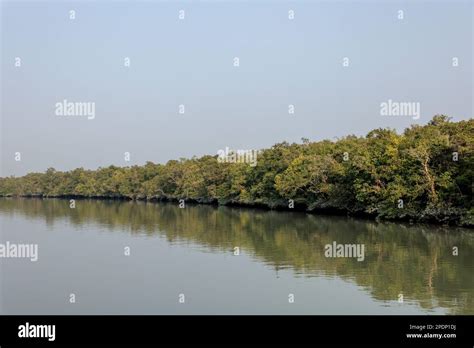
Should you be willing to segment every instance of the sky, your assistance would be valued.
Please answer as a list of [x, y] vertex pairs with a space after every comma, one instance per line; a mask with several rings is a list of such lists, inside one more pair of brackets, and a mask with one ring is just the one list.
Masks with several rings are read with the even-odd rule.
[[[21, 175], [31, 172], [43, 172], [50, 166], [63, 171], [79, 167], [94, 169], [111, 165], [126, 166], [208, 154], [215, 155], [221, 149], [262, 149], [283, 141], [300, 142], [303, 137], [312, 140], [333, 139], [351, 134], [362, 136], [374, 128], [389, 127], [401, 131], [412, 124], [425, 124], [436, 114], [447, 114], [457, 121], [473, 118], [473, 27], [474, 7], [472, 1], [254, 1], [1, 1], [1, 102], [0, 133], [1, 159], [0, 176]], [[419, 103], [420, 118], [409, 115], [381, 115], [381, 103], [389, 101]], [[64, 101], [94, 103], [95, 115], [57, 115], [57, 104]], [[125, 66], [125, 57], [130, 58], [130, 66]], [[294, 105], [294, 114], [289, 113], [289, 105]], [[125, 161], [125, 152], [130, 153], [130, 161]], [[289, 18], [289, 10], [294, 11], [294, 19]], [[184, 105], [184, 113], [180, 113], [180, 105]], [[184, 9], [184, 19], [178, 18]], [[234, 66], [236, 56], [240, 66]]]

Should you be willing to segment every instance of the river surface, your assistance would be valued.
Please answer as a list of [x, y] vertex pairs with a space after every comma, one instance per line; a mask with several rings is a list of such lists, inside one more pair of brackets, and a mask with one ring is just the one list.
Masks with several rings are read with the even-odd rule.
[[[306, 214], [302, 212], [282, 212], [237, 208], [189, 205], [182, 209], [175, 204], [115, 201], [76, 200], [76, 208], [70, 208], [69, 200], [51, 199], [0, 199], [0, 243], [38, 244], [38, 260], [34, 262], [27, 258], [0, 258], [0, 314], [474, 314], [474, 231], [460, 228], [375, 222], [344, 217], [332, 217]], [[364, 245], [364, 256], [361, 262], [355, 257], [326, 257], [325, 247], [334, 243]]]

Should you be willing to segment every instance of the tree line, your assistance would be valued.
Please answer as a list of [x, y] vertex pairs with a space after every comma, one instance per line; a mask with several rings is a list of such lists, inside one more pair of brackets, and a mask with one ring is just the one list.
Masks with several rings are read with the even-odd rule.
[[346, 213], [352, 215], [364, 215], [384, 219], [447, 223], [474, 227], [473, 189], [474, 175], [474, 120], [452, 122], [448, 116], [438, 115], [425, 125], [413, 125], [400, 134], [393, 130], [380, 128], [370, 131], [364, 138], [350, 135], [334, 141], [326, 140], [311, 143], [308, 139], [302, 139], [302, 143], [280, 143], [259, 152], [255, 167], [245, 163], [233, 163], [218, 161], [217, 156], [208, 155], [198, 158], [171, 160], [164, 164], [147, 163], [142, 166], [119, 167], [112, 166], [91, 170], [80, 168], [64, 172], [50, 168], [44, 173], [30, 173], [24, 176], [0, 178], [0, 196], [46, 197], [70, 197], [151, 200], [181, 200], [202, 203], [231, 204], [257, 206], [275, 209], [303, 209], [309, 212]]

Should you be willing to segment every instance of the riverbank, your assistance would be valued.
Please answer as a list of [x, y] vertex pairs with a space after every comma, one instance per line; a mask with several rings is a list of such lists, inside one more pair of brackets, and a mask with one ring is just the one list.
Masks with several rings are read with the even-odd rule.
[[314, 142], [302, 138], [302, 144], [282, 142], [267, 149], [252, 152], [252, 157], [246, 162], [247, 157], [226, 151], [214, 156], [208, 155], [189, 159], [171, 160], [164, 164], [147, 163], [125, 167], [111, 166], [90, 170], [79, 168], [64, 172], [50, 168], [44, 173], [30, 173], [23, 176], [0, 178], [0, 196], [128, 199], [157, 201], [164, 200], [191, 202], [206, 204], [237, 205], [280, 210], [303, 210], [309, 212], [371, 217], [376, 219], [435, 223], [470, 227], [474, 227], [474, 120], [451, 122], [447, 116], [436, 116], [424, 126], [413, 125], [400, 134], [390, 129], [375, 129], [363, 137], [349, 136], [333, 141], [326, 140]]
[[232, 201], [226, 202], [220, 202], [217, 200], [202, 200], [183, 198], [152, 197], [148, 198], [144, 197], [131, 198], [127, 197], [87, 197], [74, 195], [50, 197], [38, 196], [4, 196], [0, 195], [0, 198], [9, 199], [13, 199], [17, 198], [24, 199], [31, 199], [48, 200], [52, 199], [67, 200], [75, 200], [112, 201], [131, 201], [151, 203], [165, 203], [184, 208], [188, 205], [196, 206], [200, 205], [220, 207], [221, 206], [254, 210], [292, 212], [300, 212], [310, 214], [325, 216], [342, 216], [373, 221], [377, 221], [398, 222], [412, 224], [424, 224], [438, 226], [445, 226], [460, 227], [474, 229], [474, 224], [462, 224], [456, 223], [456, 220], [447, 220], [441, 221], [433, 218], [415, 219], [407, 217], [403, 218], [388, 218], [380, 217], [374, 214], [370, 214], [363, 212], [351, 212], [328, 208], [316, 208], [310, 209], [304, 204], [296, 204], [292, 207], [285, 205], [281, 202], [268, 205], [261, 203], [244, 203]]

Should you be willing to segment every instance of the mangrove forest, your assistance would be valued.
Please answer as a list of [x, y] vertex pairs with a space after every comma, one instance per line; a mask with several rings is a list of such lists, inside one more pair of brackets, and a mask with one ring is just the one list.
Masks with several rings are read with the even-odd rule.
[[60, 171], [50, 168], [44, 173], [30, 173], [24, 176], [0, 178], [0, 196], [11, 197], [130, 199], [137, 200], [180, 200], [198, 203], [263, 207], [274, 209], [294, 209], [317, 213], [333, 213], [372, 217], [380, 219], [438, 223], [474, 227], [473, 193], [474, 165], [474, 119], [454, 122], [447, 116], [437, 115], [425, 125], [412, 125], [401, 134], [391, 129], [375, 129], [363, 137], [351, 135], [334, 140], [311, 141], [303, 138], [301, 143], [283, 142], [257, 152], [253, 166], [243, 161], [221, 160], [218, 155], [208, 155], [198, 158], [171, 160], [164, 164], [148, 162], [144, 165], [123, 167], [111, 166], [90, 170], [79, 168], [69, 171]]

